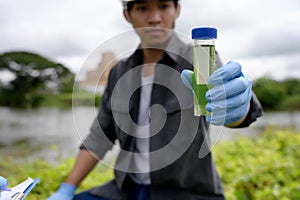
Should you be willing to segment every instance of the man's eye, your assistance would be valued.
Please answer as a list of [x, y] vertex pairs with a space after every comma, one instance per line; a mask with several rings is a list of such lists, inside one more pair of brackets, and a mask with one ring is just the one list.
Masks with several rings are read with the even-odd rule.
[[146, 6], [138, 6], [136, 9], [136, 10], [141, 11], [145, 11], [146, 10]]
[[166, 9], [170, 6], [167, 4], [162, 4], [161, 6], [160, 4], [160, 9]]

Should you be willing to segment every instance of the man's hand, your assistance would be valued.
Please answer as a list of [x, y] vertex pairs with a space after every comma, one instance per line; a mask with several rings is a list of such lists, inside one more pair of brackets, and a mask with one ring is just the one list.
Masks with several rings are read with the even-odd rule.
[[49, 200], [72, 200], [74, 196], [75, 190], [76, 192], [77, 187], [73, 185], [65, 183], [62, 183], [59, 188], [58, 191], [48, 198], [46, 199]]
[[[206, 98], [208, 102], [206, 106], [207, 111], [211, 113], [211, 115], [207, 115], [206, 118], [207, 122], [216, 125], [236, 126], [240, 124], [246, 116], [249, 110], [250, 101], [252, 96], [252, 83], [251, 79], [246, 76], [242, 73], [240, 64], [235, 62], [229, 62], [217, 70], [210, 76], [209, 80], [209, 84], [213, 85], [213, 88], [207, 91]], [[193, 89], [192, 78], [193, 72], [189, 70], [183, 70], [181, 74], [182, 81], [189, 89]]]

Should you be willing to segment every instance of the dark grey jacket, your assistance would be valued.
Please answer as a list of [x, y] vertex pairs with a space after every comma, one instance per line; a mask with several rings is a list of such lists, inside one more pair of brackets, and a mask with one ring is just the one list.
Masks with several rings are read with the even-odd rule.
[[[151, 186], [151, 199], [158, 200], [177, 200], [224, 199], [222, 185], [214, 164], [210, 150], [208, 132], [208, 125], [204, 117], [194, 117], [193, 112], [193, 94], [183, 84], [180, 78], [180, 72], [184, 69], [192, 69], [192, 47], [181, 42], [177, 37], [173, 36], [160, 62], [156, 64], [154, 83], [152, 91], [151, 103], [152, 107], [150, 114], [151, 118], [150, 131], [152, 136], [150, 140]], [[142, 49], [138, 49], [127, 59], [119, 62], [111, 70], [107, 86], [102, 98], [101, 106], [98, 115], [91, 128], [91, 132], [80, 147], [87, 149], [99, 158], [103, 158], [106, 152], [111, 149], [117, 139], [120, 145], [120, 152], [116, 162], [115, 171], [115, 179], [104, 185], [90, 189], [91, 193], [104, 197], [117, 200], [126, 198], [126, 192], [122, 192], [123, 183], [127, 174], [137, 172], [130, 164], [132, 157], [136, 155], [135, 146], [137, 139], [135, 134], [139, 105], [141, 66], [143, 62]], [[251, 109], [245, 121], [238, 127], [247, 127], [258, 117], [262, 115], [262, 109], [254, 94], [251, 103]], [[217, 67], [222, 65], [217, 55]]]

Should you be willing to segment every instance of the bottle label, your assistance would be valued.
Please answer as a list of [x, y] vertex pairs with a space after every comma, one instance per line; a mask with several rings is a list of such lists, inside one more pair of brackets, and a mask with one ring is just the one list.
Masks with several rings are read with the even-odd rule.
[[194, 47], [197, 48], [194, 53], [198, 54], [194, 57], [196, 58], [194, 62], [196, 62], [195, 65], [195, 70], [196, 84], [208, 84], [208, 80], [210, 75], [210, 47], [204, 46], [197, 46], [199, 47]]

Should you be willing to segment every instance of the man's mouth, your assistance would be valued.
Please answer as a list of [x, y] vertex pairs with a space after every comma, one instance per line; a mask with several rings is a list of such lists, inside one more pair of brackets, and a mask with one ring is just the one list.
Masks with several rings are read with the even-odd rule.
[[161, 28], [148, 28], [143, 32], [146, 34], [150, 36], [161, 36], [165, 34], [165, 30]]

